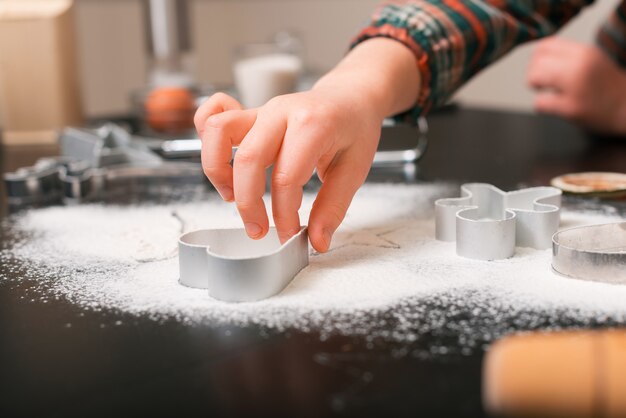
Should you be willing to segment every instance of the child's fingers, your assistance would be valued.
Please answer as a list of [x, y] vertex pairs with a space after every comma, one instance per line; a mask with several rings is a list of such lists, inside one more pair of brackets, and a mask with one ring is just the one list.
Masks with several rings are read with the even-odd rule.
[[320, 145], [324, 143], [326, 132], [316, 132], [315, 128], [305, 126], [289, 125], [273, 170], [271, 192], [273, 217], [280, 240], [284, 242], [300, 230], [300, 221], [298, 213], [302, 201], [303, 187], [311, 177], [321, 154], [325, 149]]
[[357, 155], [344, 154], [326, 170], [325, 180], [316, 198], [311, 212], [309, 224], [309, 237], [314, 248], [321, 253], [328, 250], [334, 233], [343, 220], [354, 196], [358, 189], [363, 183], [366, 177], [368, 169], [357, 162], [363, 159]]
[[292, 185], [287, 188], [283, 186], [277, 187], [273, 179], [271, 196], [272, 200], [272, 209], [273, 217], [279, 238], [281, 243], [285, 242], [290, 238], [299, 232], [301, 226], [298, 211], [302, 202], [303, 192], [302, 186], [298, 186]]
[[213, 95], [202, 104], [195, 113], [194, 119], [194, 123], [199, 136], [202, 137], [204, 133], [204, 128], [206, 120], [211, 116], [218, 113], [230, 110], [241, 110], [243, 107], [237, 100], [224, 93], [218, 92]]
[[275, 160], [284, 137], [286, 128], [286, 121], [283, 115], [274, 112], [270, 117], [267, 113], [259, 113], [253, 126], [242, 141], [235, 156], [233, 165], [234, 195], [238, 210], [249, 236], [256, 239], [263, 237], [267, 232], [269, 225], [267, 214], [263, 198], [266, 184], [265, 171]]
[[206, 120], [202, 140], [201, 160], [204, 173], [215, 187], [225, 201], [230, 201], [234, 200], [233, 183], [233, 172], [230, 162], [232, 158], [232, 146], [238, 145], [253, 125], [256, 119], [256, 109], [249, 110], [235, 110], [227, 111], [213, 115]]

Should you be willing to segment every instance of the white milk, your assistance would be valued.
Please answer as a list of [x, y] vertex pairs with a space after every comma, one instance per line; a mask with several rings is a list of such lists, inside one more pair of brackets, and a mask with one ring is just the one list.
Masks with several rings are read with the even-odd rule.
[[299, 57], [284, 53], [274, 53], [265, 55], [243, 59], [237, 62], [234, 67], [235, 82], [243, 105], [248, 108], [261, 106], [273, 97], [295, 91], [298, 77], [302, 69], [302, 62]]

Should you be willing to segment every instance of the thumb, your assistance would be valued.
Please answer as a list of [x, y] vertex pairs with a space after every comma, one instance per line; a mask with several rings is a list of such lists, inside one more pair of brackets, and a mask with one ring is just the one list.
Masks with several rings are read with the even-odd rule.
[[208, 118], [212, 115], [230, 110], [242, 110], [243, 108], [241, 104], [234, 98], [224, 93], [219, 92], [214, 94], [201, 105], [196, 112], [194, 118], [194, 124], [199, 136], [202, 138], [204, 134], [205, 124]]
[[311, 243], [317, 252], [326, 252], [330, 247], [333, 235], [343, 220], [354, 196], [359, 188], [363, 183], [367, 175], [368, 167], [362, 167], [352, 161], [359, 161], [344, 154], [326, 171], [324, 182], [313, 205], [309, 222], [309, 235]]

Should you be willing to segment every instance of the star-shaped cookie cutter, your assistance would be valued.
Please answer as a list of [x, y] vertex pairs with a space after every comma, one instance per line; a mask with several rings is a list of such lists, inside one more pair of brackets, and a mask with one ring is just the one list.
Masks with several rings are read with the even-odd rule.
[[250, 239], [244, 229], [207, 229], [194, 231], [183, 234], [179, 239], [179, 259], [180, 283], [188, 287], [208, 289], [210, 296], [216, 299], [229, 302], [249, 302], [267, 298], [276, 295], [286, 287], [301, 270], [307, 266], [309, 261], [308, 236], [306, 227], [302, 227], [299, 232], [284, 243], [280, 243], [276, 229], [272, 227], [264, 238], [257, 240]]
[[440, 199], [435, 202], [436, 238], [442, 241], [456, 241], [457, 254], [464, 257], [485, 260], [505, 259], [513, 256], [516, 246], [543, 249], [552, 248], [552, 236], [557, 230], [560, 222], [561, 190], [553, 187], [533, 187], [510, 192], [505, 192], [490, 184], [480, 183], [468, 183], [461, 186], [461, 197]]

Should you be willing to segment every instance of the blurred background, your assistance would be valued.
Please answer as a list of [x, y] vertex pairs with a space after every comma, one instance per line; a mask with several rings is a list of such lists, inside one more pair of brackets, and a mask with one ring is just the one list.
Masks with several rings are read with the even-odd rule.
[[[370, 14], [380, 0], [186, 0], [185, 18], [189, 49], [184, 57], [186, 67], [197, 84], [229, 85], [233, 84], [233, 65], [235, 48], [247, 43], [271, 41], [277, 32], [288, 31], [300, 40], [302, 60], [309, 73], [320, 74], [331, 68], [345, 53], [351, 39], [367, 22]], [[149, 83], [151, 59], [147, 51], [150, 39], [144, 0], [74, 0], [72, 18], [75, 27], [76, 61], [80, 100], [84, 117], [91, 118], [127, 113], [132, 109], [131, 93], [144, 87]], [[531, 111], [532, 95], [525, 85], [525, 69], [532, 45], [520, 48], [478, 76], [457, 94], [456, 100], [470, 106]], [[601, 0], [587, 10], [561, 32], [564, 37], [591, 42], [598, 26], [616, 5], [617, 0]], [[0, 127], [6, 111], [0, 107]], [[7, 107], [7, 100], [0, 100], [3, 105]], [[0, 0], [1, 4], [13, 0]], [[14, 38], [13, 42], [25, 42]]]

